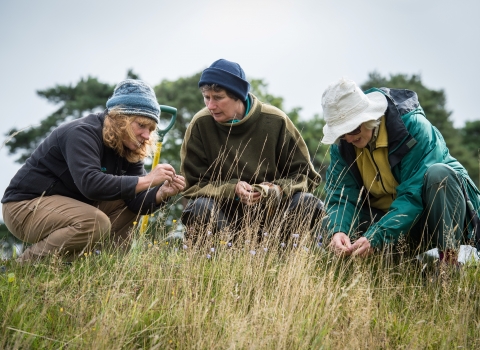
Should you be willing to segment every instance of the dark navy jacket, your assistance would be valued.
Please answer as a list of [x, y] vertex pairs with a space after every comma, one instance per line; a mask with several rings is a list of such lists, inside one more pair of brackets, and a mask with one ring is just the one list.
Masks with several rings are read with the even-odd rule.
[[26, 161], [13, 178], [6, 190], [2, 199], [2, 203], [34, 199], [42, 196], [59, 195], [69, 197], [90, 204], [96, 201], [109, 201], [123, 199], [130, 210], [136, 213], [145, 214], [158, 209], [155, 198], [158, 187], [139, 193], [135, 196], [135, 188], [138, 182], [138, 177], [146, 175], [143, 162], [131, 163], [121, 157], [112, 149], [104, 145], [102, 134], [103, 123], [105, 116], [105, 112], [86, 116], [61, 125], [53, 131], [38, 147]]

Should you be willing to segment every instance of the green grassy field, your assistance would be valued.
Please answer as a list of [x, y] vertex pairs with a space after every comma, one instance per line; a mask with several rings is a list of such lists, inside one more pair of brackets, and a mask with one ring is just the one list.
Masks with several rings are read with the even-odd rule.
[[207, 240], [202, 246], [142, 238], [137, 240], [131, 252], [123, 256], [103, 252], [99, 255], [88, 253], [70, 265], [54, 256], [40, 263], [20, 266], [11, 260], [5, 264], [6, 270], [0, 274], [0, 349], [329, 349], [431, 349], [480, 349], [480, 267], [467, 265], [460, 269], [424, 269], [416, 260], [406, 256], [381, 255], [367, 260], [340, 258], [310, 247], [309, 237], [300, 235], [281, 247], [277, 239], [267, 239], [259, 244], [247, 239], [240, 239], [231, 246], [219, 238]]

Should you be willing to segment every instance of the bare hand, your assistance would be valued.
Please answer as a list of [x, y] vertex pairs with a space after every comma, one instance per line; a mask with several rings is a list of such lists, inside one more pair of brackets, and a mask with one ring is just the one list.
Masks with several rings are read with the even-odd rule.
[[162, 201], [164, 201], [170, 197], [175, 195], [182, 191], [185, 187], [185, 181], [184, 177], [180, 175], [176, 175], [173, 179], [174, 180], [166, 180], [162, 186], [161, 186], [157, 192], [156, 197], [157, 204], [161, 202]]
[[333, 235], [333, 236], [329, 245], [329, 248], [333, 250], [336, 255], [344, 255], [348, 256], [352, 254], [351, 249], [351, 242], [349, 237], [343, 232], [338, 232]]
[[169, 164], [159, 164], [154, 168], [152, 169], [150, 173], [145, 176], [140, 177], [136, 187], [136, 193], [143, 191], [149, 188], [157, 186], [167, 181], [173, 181], [176, 175], [175, 169]]
[[373, 249], [368, 239], [364, 237], [360, 237], [350, 248], [352, 256], [365, 257], [370, 255], [373, 254]]
[[261, 200], [261, 194], [258, 192], [253, 191], [253, 189], [251, 185], [244, 181], [239, 181], [236, 186], [235, 188], [235, 192], [236, 194], [239, 198], [241, 203], [248, 205], [252, 205], [255, 204]]

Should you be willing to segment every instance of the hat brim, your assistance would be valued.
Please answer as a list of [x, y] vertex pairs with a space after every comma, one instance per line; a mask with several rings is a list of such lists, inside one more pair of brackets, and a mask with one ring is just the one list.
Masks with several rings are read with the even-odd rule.
[[368, 107], [349, 121], [339, 125], [331, 126], [327, 124], [323, 127], [323, 131], [324, 135], [321, 142], [324, 144], [333, 144], [341, 136], [354, 130], [363, 123], [369, 121], [379, 119], [383, 115], [387, 108], [388, 104], [387, 100], [384, 94], [377, 91], [366, 94], [369, 101]]

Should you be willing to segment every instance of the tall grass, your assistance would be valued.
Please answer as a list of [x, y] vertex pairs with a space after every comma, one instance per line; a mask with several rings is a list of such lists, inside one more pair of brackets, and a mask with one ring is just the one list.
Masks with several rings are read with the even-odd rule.
[[308, 234], [301, 234], [288, 240], [283, 248], [275, 238], [259, 242], [241, 237], [230, 246], [222, 237], [210, 237], [201, 245], [193, 245], [189, 242], [158, 240], [148, 236], [138, 238], [131, 252], [125, 255], [103, 252], [99, 255], [88, 253], [70, 265], [65, 265], [62, 259], [54, 256], [38, 264], [20, 266], [12, 262], [6, 264], [7, 271], [0, 275], [0, 348], [5, 349], [213, 349], [257, 349], [378, 348], [439, 349], [463, 348], [474, 349], [480, 347], [480, 271], [478, 267], [465, 267], [460, 270], [426, 272], [406, 255], [394, 259], [386, 253], [366, 260], [335, 257], [311, 245]]
[[166, 240], [167, 229], [160, 221], [151, 231], [154, 235], [137, 235], [132, 250], [126, 254], [104, 250], [99, 256], [89, 251], [69, 265], [61, 257], [53, 256], [36, 264], [19, 265], [12, 261], [5, 263], [6, 271], [0, 272], [0, 349], [321, 349], [425, 349], [480, 348], [480, 267], [426, 269], [413, 258], [400, 252], [379, 254], [367, 259], [339, 258], [316, 246], [306, 228], [305, 216], [292, 223], [296, 232], [286, 232], [283, 225], [287, 219], [280, 214], [271, 220], [272, 224], [261, 228], [259, 219], [267, 214], [253, 210], [240, 235], [234, 240], [231, 232], [209, 233], [213, 226], [189, 228], [189, 237], [200, 235], [200, 240]]

